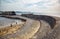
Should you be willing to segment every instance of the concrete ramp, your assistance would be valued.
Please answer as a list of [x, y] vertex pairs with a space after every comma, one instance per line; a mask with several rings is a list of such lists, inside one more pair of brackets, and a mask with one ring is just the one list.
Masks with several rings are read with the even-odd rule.
[[[25, 18], [26, 19], [26, 23], [18, 30], [17, 31], [16, 33], [10, 34], [5, 35], [0, 37], [2, 39], [28, 39], [32, 37], [38, 30], [40, 27], [40, 22], [38, 21], [27, 18]], [[18, 16], [16, 17], [23, 18], [24, 19], [24, 17], [20, 17]], [[14, 17], [13, 15], [12, 17]]]

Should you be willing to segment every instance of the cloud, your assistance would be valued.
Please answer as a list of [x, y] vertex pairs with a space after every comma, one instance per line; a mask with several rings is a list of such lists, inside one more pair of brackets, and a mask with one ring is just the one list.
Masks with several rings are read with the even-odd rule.
[[2, 4], [12, 3], [14, 1], [10, 0], [1, 0], [1, 4], [4, 3]]
[[57, 13], [58, 12], [59, 13], [60, 12], [59, 9], [59, 1], [57, 0], [1, 0], [0, 7], [0, 11], [27, 11], [36, 12], [49, 13]]

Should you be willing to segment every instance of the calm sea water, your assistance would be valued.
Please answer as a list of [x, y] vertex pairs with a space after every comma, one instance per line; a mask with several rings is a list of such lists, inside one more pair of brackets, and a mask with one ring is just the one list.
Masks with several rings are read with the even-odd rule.
[[[42, 15], [53, 16], [60, 17], [60, 14], [58, 13], [59, 14], [55, 13], [32, 13], [35, 15]], [[17, 15], [26, 14], [33, 14], [31, 13], [16, 13]]]
[[23, 13], [16, 13], [17, 15], [21, 15]]
[[31, 13], [26, 13], [28, 12], [23, 13], [25, 12], [20, 13], [16, 12], [17, 15], [26, 14], [33, 14]]

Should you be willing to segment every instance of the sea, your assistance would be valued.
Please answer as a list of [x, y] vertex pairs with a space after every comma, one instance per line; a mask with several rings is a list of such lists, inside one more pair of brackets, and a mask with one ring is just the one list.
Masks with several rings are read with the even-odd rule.
[[60, 17], [60, 14], [58, 13], [34, 13], [36, 12], [32, 13], [27, 12], [26, 14], [26, 12], [24, 13], [25, 12], [20, 13], [16, 12], [17, 15], [28, 14], [40, 15], [44, 15], [51, 16]]

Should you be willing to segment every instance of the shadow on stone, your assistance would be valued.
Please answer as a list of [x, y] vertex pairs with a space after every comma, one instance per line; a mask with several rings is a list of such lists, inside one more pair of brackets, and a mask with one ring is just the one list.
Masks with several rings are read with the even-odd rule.
[[39, 20], [39, 21], [42, 20], [46, 21], [50, 26], [52, 29], [53, 29], [56, 24], [56, 19], [50, 16], [43, 15], [39, 15], [27, 14], [22, 14], [21, 16], [27, 17], [32, 19]]

